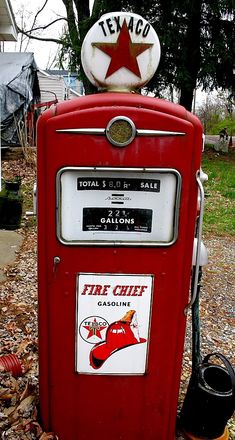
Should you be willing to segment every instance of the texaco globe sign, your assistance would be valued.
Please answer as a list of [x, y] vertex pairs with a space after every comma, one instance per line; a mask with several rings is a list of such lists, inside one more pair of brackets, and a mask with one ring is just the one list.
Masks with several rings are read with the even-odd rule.
[[91, 83], [100, 89], [104, 89], [120, 91], [127, 91], [135, 90], [142, 87], [151, 79], [155, 72], [159, 63], [160, 57], [160, 46], [158, 37], [152, 26], [144, 19], [140, 16], [136, 14], [123, 12], [116, 12], [107, 14], [101, 17], [99, 21], [89, 30], [84, 40], [81, 54], [83, 67], [86, 74]]

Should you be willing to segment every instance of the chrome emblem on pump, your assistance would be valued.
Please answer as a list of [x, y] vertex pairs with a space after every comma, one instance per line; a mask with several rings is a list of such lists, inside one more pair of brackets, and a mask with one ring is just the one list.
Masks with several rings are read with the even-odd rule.
[[126, 117], [122, 116], [118, 116], [110, 120], [107, 126], [106, 130], [106, 134], [107, 138], [109, 141], [111, 143], [115, 146], [123, 147], [128, 145], [132, 142], [136, 135], [136, 129], [135, 125], [132, 120]]

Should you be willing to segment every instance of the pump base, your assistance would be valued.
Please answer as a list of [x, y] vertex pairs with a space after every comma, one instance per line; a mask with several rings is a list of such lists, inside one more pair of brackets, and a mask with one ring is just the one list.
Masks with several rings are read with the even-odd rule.
[[[184, 432], [183, 435], [185, 439], [186, 440], [207, 440], [203, 437], [197, 437], [190, 433]], [[227, 427], [225, 427], [224, 433], [219, 437], [213, 440], [229, 440], [229, 432]]]

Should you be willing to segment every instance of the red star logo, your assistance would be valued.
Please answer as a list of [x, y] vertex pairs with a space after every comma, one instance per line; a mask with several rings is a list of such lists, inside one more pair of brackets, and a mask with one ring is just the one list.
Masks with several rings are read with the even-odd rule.
[[88, 332], [87, 339], [88, 339], [94, 336], [98, 337], [98, 338], [102, 339], [101, 332], [101, 331], [107, 327], [103, 326], [100, 326], [97, 322], [95, 317], [94, 320], [91, 324], [92, 325], [87, 326], [83, 326], [89, 333]]
[[133, 43], [130, 36], [127, 25], [126, 20], [124, 20], [121, 30], [116, 43], [92, 43], [92, 46], [96, 47], [111, 57], [111, 59], [105, 78], [106, 79], [122, 67], [126, 68], [140, 78], [141, 78], [141, 75], [136, 57], [151, 47], [154, 44], [140, 43]]

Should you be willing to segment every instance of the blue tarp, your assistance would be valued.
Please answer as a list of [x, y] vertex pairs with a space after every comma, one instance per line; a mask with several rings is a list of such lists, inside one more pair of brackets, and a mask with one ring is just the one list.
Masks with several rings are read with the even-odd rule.
[[16, 53], [4, 52], [0, 54], [0, 103], [1, 107], [0, 111], [1, 119], [1, 134], [2, 146], [7, 145], [18, 144], [18, 139], [16, 127], [19, 121], [23, 119], [31, 103], [39, 101], [40, 95], [39, 85], [37, 75], [37, 67], [34, 58], [33, 53]]

